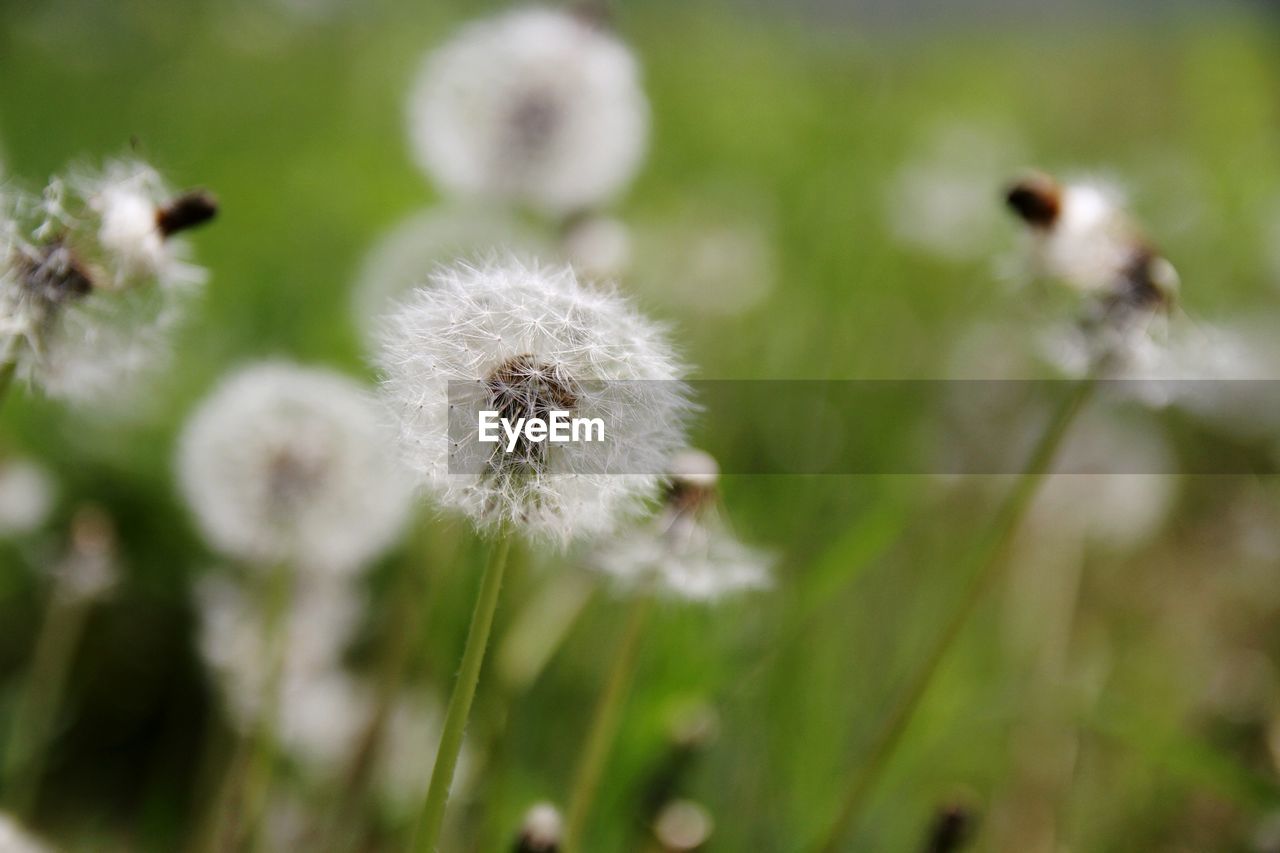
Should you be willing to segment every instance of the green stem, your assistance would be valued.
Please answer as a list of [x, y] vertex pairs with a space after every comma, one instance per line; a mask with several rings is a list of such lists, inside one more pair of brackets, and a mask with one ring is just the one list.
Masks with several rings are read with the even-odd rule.
[[872, 744], [868, 758], [847, 789], [841, 810], [821, 843], [814, 848], [822, 853], [838, 853], [843, 838], [850, 832], [939, 668], [979, 601], [998, 575], [1003, 553], [1046, 475], [1072, 423], [1095, 389], [1104, 361], [1086, 378], [1077, 383], [1063, 400], [1033, 451], [1026, 466], [986, 532], [969, 552], [963, 574], [972, 578], [931, 649], [886, 720]]
[[510, 536], [504, 533], [495, 542], [482, 578], [458, 676], [450, 699], [428, 790], [411, 849], [424, 853], [435, 853], [443, 825], [444, 813], [497, 606], [510, 547]]
[[88, 599], [68, 594], [60, 588], [54, 588], [36, 641], [28, 682], [17, 707], [5, 755], [4, 790], [10, 811], [18, 818], [26, 817], [34, 804], [42, 775], [50, 733], [61, 703], [61, 697], [90, 606]]
[[641, 591], [634, 600], [605, 690], [596, 708], [582, 756], [576, 773], [568, 808], [563, 845], [563, 853], [577, 853], [581, 848], [586, 822], [599, 787], [607, 759], [617, 735], [623, 708], [638, 658], [640, 643], [653, 603], [653, 595]]
[[17, 363], [15, 358], [10, 356], [0, 361], [0, 405], [5, 400], [12, 385], [16, 370]]

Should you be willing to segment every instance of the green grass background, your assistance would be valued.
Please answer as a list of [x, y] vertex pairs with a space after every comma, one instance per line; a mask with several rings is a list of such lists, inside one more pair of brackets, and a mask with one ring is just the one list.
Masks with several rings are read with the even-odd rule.
[[[464, 3], [351, 3], [311, 22], [251, 0], [196, 2], [54, 0], [0, 7], [0, 133], [9, 177], [33, 186], [69, 161], [127, 153], [131, 140], [177, 184], [215, 188], [224, 212], [193, 240], [213, 278], [147, 418], [117, 425], [24, 394], [6, 403], [0, 437], [6, 449], [38, 456], [61, 478], [61, 520], [83, 499], [103, 503], [119, 520], [128, 576], [118, 598], [95, 615], [71, 684], [35, 826], [73, 850], [176, 850], [204, 796], [196, 780], [203, 739], [220, 718], [192, 648], [191, 578], [214, 564], [174, 492], [171, 449], [183, 417], [225, 369], [254, 358], [283, 355], [368, 376], [349, 309], [349, 290], [363, 251], [386, 229], [437, 198], [408, 155], [402, 105], [421, 53], [482, 8]], [[950, 118], [1016, 127], [1037, 163], [1054, 168], [1105, 168], [1129, 180], [1137, 209], [1181, 271], [1188, 309], [1199, 318], [1275, 307], [1278, 283], [1264, 263], [1264, 221], [1280, 199], [1280, 60], [1276, 32], [1244, 13], [1150, 21], [1106, 20], [887, 32], [695, 3], [625, 3], [617, 23], [642, 59], [655, 117], [651, 157], [617, 214], [659, 222], [698, 196], [761, 198], [769, 210], [777, 283], [767, 302], [742, 317], [706, 320], [660, 306], [702, 378], [928, 378], [944, 375], [950, 345], [975, 319], [1018, 316], [989, 262], [944, 263], [890, 240], [881, 203], [885, 184], [921, 135]], [[963, 580], [950, 571], [990, 507], [937, 498], [923, 478], [736, 476], [724, 488], [737, 529], [782, 556], [776, 590], [712, 608], [664, 606], [646, 639], [640, 672], [589, 837], [591, 851], [628, 850], [637, 783], [662, 746], [664, 719], [682, 702], [709, 700], [722, 714], [722, 732], [686, 789], [716, 817], [715, 851], [797, 851], [833, 816], [841, 789]], [[1239, 496], [1277, 496], [1272, 481], [1204, 478], [1190, 482], [1163, 536], [1130, 559], [1090, 558], [1078, 620], [1085, 647], [1103, 649], [1107, 672], [1094, 699], [1068, 711], [1082, 735], [1076, 774], [1056, 803], [1063, 839], [1077, 850], [1244, 850], [1261, 817], [1280, 806], [1280, 786], [1264, 746], [1274, 695], [1260, 719], [1217, 719], [1201, 702], [1218, 648], [1256, 648], [1274, 668], [1280, 633], [1257, 592], [1280, 579], [1253, 571], [1221, 524]], [[936, 807], [960, 793], [983, 808], [1007, 788], [1018, 744], [1011, 734], [1036, 697], [1000, 642], [1002, 595], [991, 595], [943, 669], [848, 849], [914, 850]], [[504, 839], [534, 799], [562, 800], [625, 604], [598, 595], [540, 680], [511, 709], [501, 789], [479, 788], [463, 829], [476, 839], [480, 815]], [[420, 536], [382, 561], [368, 581], [377, 594], [398, 565], [420, 566], [432, 608], [417, 675], [444, 684], [460, 654], [480, 550], [461, 527], [423, 515]], [[0, 568], [0, 720], [7, 719], [45, 595], [28, 546], [6, 548]], [[697, 441], [739, 468], [764, 453], [748, 420], [725, 419]], [[499, 615], [498, 642], [527, 594], [570, 563], [527, 554]], [[472, 736], [493, 730], [491, 681], [482, 686]], [[1195, 229], [1178, 227], [1188, 185], [1206, 212]], [[372, 646], [389, 603], [379, 594], [365, 634]]]

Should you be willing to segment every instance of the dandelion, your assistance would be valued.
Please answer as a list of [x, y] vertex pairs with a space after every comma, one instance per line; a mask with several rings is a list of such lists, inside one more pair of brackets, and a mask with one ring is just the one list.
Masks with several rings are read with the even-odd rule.
[[771, 558], [739, 542], [720, 515], [718, 504], [719, 466], [713, 457], [703, 451], [687, 449], [673, 455], [669, 463], [665, 498], [660, 512], [648, 526], [625, 534], [599, 549], [594, 565], [624, 587], [637, 593], [606, 688], [598, 703], [577, 770], [569, 805], [566, 838], [569, 851], [580, 849], [587, 820], [612, 743], [616, 739], [622, 708], [637, 660], [640, 641], [649, 617], [651, 590], [686, 600], [710, 602], [734, 592], [768, 587]]
[[571, 223], [566, 230], [562, 243], [562, 251], [566, 259], [579, 275], [596, 280], [615, 280], [624, 275], [630, 268], [632, 252], [630, 233], [624, 224], [618, 220], [608, 216], [589, 216]]
[[1060, 282], [1089, 298], [1095, 319], [1115, 323], [1159, 309], [1168, 313], [1178, 295], [1178, 272], [1151, 244], [1126, 212], [1124, 198], [1118, 189], [1101, 182], [1060, 183], [1046, 174], [1031, 174], [1013, 185], [1005, 197], [1012, 210], [1026, 224], [1030, 235], [1030, 259], [1037, 273]]
[[516, 853], [559, 853], [563, 832], [563, 821], [559, 811], [553, 804], [546, 802], [535, 803], [525, 814], [517, 839], [512, 849]]
[[156, 369], [164, 361], [168, 339], [187, 301], [205, 280], [205, 271], [187, 262], [187, 248], [178, 235], [211, 219], [217, 207], [210, 195], [199, 191], [174, 196], [154, 169], [138, 161], [117, 161], [97, 172], [79, 171], [52, 181], [39, 201], [18, 193], [2, 198], [0, 216], [0, 363], [56, 398], [88, 403], [121, 402], [121, 394], [139, 377]]
[[[620, 295], [581, 286], [570, 268], [529, 267], [512, 260], [478, 267], [458, 266], [440, 271], [393, 316], [385, 334], [382, 355], [384, 387], [398, 415], [405, 458], [442, 507], [464, 513], [482, 530], [510, 529], [556, 543], [608, 533], [622, 520], [641, 511], [657, 490], [662, 462], [679, 446], [689, 406], [686, 387], [678, 381], [683, 369], [661, 328], [636, 313]], [[498, 456], [477, 440], [479, 411], [493, 410], [509, 414], [544, 414], [560, 408], [583, 417], [600, 417], [606, 422], [607, 442], [559, 444]]]
[[634, 287], [661, 304], [710, 317], [730, 317], [740, 315], [760, 305], [775, 290], [778, 264], [769, 213], [758, 211], [750, 199], [714, 204], [698, 202], [665, 213], [659, 220], [639, 223], [634, 230]]
[[52, 477], [46, 469], [32, 460], [18, 458], [0, 463], [0, 537], [11, 538], [29, 533], [41, 527], [47, 520], [53, 507], [55, 496], [55, 485]]
[[388, 434], [375, 398], [355, 381], [329, 371], [280, 362], [264, 362], [247, 367], [228, 377], [199, 407], [183, 432], [178, 457], [180, 484], [203, 533], [214, 547], [231, 557], [259, 566], [287, 565], [305, 571], [348, 573], [360, 569], [396, 540], [411, 508], [411, 487], [387, 446]]
[[1001, 223], [998, 210], [991, 204], [990, 187], [1021, 160], [1022, 143], [1009, 129], [977, 123], [951, 122], [932, 130], [890, 179], [884, 191], [884, 211], [890, 233], [901, 244], [948, 261], [973, 261], [987, 257], [998, 240]]
[[47, 845], [25, 830], [23, 826], [12, 816], [0, 812], [0, 850], [4, 853], [51, 853], [53, 848]]
[[[571, 268], [530, 267], [512, 260], [475, 267], [460, 265], [439, 271], [389, 320], [381, 357], [385, 391], [401, 424], [400, 436], [407, 463], [442, 507], [464, 513], [480, 529], [498, 534], [483, 577], [457, 681], [448, 709], [416, 841], [419, 850], [434, 850], [441, 829], [446, 801], [498, 599], [511, 535], [515, 532], [558, 544], [607, 532], [646, 504], [658, 487], [658, 463], [681, 445], [689, 404], [686, 387], [679, 381], [682, 368], [662, 329], [638, 314], [617, 293], [580, 286]], [[562, 411], [607, 423], [608, 441], [548, 445], [527, 441], [509, 454], [477, 442], [481, 411], [497, 412], [512, 420]]]
[[550, 215], [561, 216], [598, 206], [617, 194], [631, 179], [645, 154], [649, 112], [636, 61], [626, 46], [596, 24], [565, 11], [529, 7], [469, 25], [452, 40], [427, 57], [412, 90], [409, 108], [410, 137], [420, 166], [444, 189], [460, 197], [485, 198], [528, 205]]
[[714, 830], [714, 820], [705, 807], [693, 801], [681, 799], [673, 801], [661, 810], [653, 826], [653, 834], [661, 850], [671, 853], [681, 853], [702, 849], [708, 842]]
[[728, 527], [720, 510], [717, 489], [720, 468], [713, 457], [702, 451], [690, 449], [677, 454], [671, 462], [664, 506], [647, 526], [627, 532], [598, 550], [596, 567], [625, 587], [645, 589], [652, 585], [659, 591], [686, 600], [713, 601], [735, 592], [769, 587], [771, 557], [741, 543]]
[[424, 282], [427, 272], [460, 259], [480, 263], [499, 256], [509, 256], [531, 261], [550, 252], [546, 241], [534, 230], [509, 213], [491, 207], [453, 205], [419, 212], [396, 226], [375, 244], [362, 261], [353, 292], [354, 313], [364, 338], [372, 352], [378, 348], [384, 320], [397, 304]]

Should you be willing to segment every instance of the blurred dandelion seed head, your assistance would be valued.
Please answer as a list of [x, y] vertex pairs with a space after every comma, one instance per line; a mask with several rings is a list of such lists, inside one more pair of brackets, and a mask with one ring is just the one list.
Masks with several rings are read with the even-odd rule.
[[40, 841], [26, 830], [16, 819], [0, 812], [0, 853], [52, 853], [53, 848]]
[[650, 587], [673, 597], [693, 601], [711, 602], [735, 593], [771, 587], [772, 556], [743, 544], [736, 536], [721, 513], [716, 486], [720, 470], [713, 457], [703, 451], [687, 449], [673, 455], [670, 465], [665, 502], [652, 520], [621, 533], [597, 549], [592, 564], [625, 591], [646, 592]]
[[665, 851], [691, 851], [699, 849], [708, 842], [714, 829], [714, 822], [711, 815], [704, 806], [692, 801], [680, 799], [672, 801], [663, 808], [655, 821], [653, 829], [655, 836]]
[[56, 489], [53, 477], [44, 467], [29, 459], [10, 459], [0, 465], [0, 537], [13, 537], [32, 532], [46, 523], [54, 504]]
[[517, 853], [553, 853], [559, 849], [563, 833], [563, 821], [560, 811], [550, 802], [539, 802], [530, 807], [523, 818], [516, 848]]
[[137, 380], [161, 368], [167, 359], [170, 335], [183, 314], [186, 302], [205, 280], [205, 271], [189, 263], [184, 241], [160, 230], [160, 214], [172, 196], [156, 171], [140, 161], [115, 161], [99, 171], [80, 169], [51, 181], [40, 200], [16, 192], [4, 197], [0, 223], [0, 319], [6, 357], [15, 361], [20, 376], [53, 396], [76, 402], [124, 407], [140, 394]]
[[[462, 264], [438, 271], [392, 316], [384, 334], [381, 358], [385, 392], [398, 418], [404, 459], [443, 508], [463, 513], [484, 530], [506, 526], [556, 544], [609, 532], [623, 519], [640, 511], [656, 493], [663, 461], [681, 444], [689, 408], [688, 389], [679, 379], [685, 370], [662, 328], [640, 315], [618, 293], [581, 286], [570, 268], [528, 266], [511, 259], [475, 267]], [[602, 417], [609, 441], [545, 446], [535, 454], [492, 454], [492, 446], [464, 439], [477, 433], [478, 411], [506, 408], [516, 415], [567, 407], [578, 417]], [[451, 399], [451, 383], [468, 383], [466, 399]], [[451, 437], [451, 426], [468, 432]]]
[[564, 236], [562, 250], [565, 258], [579, 275], [587, 279], [602, 280], [615, 280], [625, 275], [631, 267], [632, 250], [630, 234], [625, 224], [615, 218], [604, 216], [592, 216], [579, 219], [569, 226]]
[[191, 417], [180, 442], [178, 465], [182, 490], [209, 544], [227, 555], [262, 567], [284, 562], [298, 569], [325, 572], [350, 572], [360, 569], [396, 540], [410, 512], [412, 488], [387, 444], [391, 436], [375, 398], [355, 381], [330, 371], [269, 361], [244, 368], [223, 381]]
[[639, 68], [633, 55], [616, 37], [565, 11], [529, 7], [468, 25], [451, 41], [428, 56], [412, 89], [409, 106], [410, 137], [420, 166], [444, 189], [459, 196], [498, 199], [528, 205], [552, 216], [600, 206], [630, 182], [644, 155], [648, 129], [648, 105], [640, 84]]

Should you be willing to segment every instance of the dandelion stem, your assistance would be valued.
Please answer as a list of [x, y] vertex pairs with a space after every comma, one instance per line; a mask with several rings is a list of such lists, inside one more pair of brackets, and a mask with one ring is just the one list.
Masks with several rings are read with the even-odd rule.
[[499, 599], [510, 546], [510, 536], [504, 533], [495, 541], [483, 575], [457, 679], [450, 700], [426, 798], [416, 831], [412, 848], [420, 853], [435, 853], [443, 824], [444, 814], [466, 726], [484, 658], [490, 632]]
[[1101, 358], [1090, 375], [1076, 383], [1059, 405], [1033, 451], [1026, 466], [986, 531], [968, 552], [963, 574], [971, 579], [932, 647], [873, 741], [868, 758], [851, 781], [838, 816], [821, 843], [814, 848], [822, 853], [839, 853], [843, 838], [850, 832], [944, 659], [986, 590], [995, 580], [1003, 563], [1001, 557], [1047, 473], [1072, 423], [1091, 396], [1108, 361]]
[[608, 756], [616, 738], [626, 697], [633, 677], [643, 632], [652, 608], [653, 595], [641, 592], [635, 597], [605, 691], [596, 707], [584, 750], [577, 769], [568, 808], [563, 849], [567, 853], [579, 853], [587, 818], [598, 790]]
[[66, 593], [60, 586], [53, 590], [35, 645], [28, 681], [16, 709], [5, 756], [4, 790], [9, 809], [16, 817], [26, 817], [34, 805], [43, 773], [44, 761], [51, 730], [58, 714], [62, 694], [83, 630], [90, 606], [88, 598]]
[[0, 362], [0, 405], [7, 397], [16, 372], [17, 363], [15, 358], [11, 354]]

